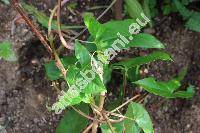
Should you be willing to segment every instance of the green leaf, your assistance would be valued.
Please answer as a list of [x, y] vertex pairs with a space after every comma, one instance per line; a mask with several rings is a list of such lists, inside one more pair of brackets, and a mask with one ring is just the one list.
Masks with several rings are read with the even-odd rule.
[[167, 54], [163, 52], [157, 51], [155, 52], [153, 52], [153, 53], [146, 56], [133, 58], [125, 61], [122, 61], [118, 63], [114, 63], [113, 65], [114, 69], [116, 66], [122, 66], [126, 69], [127, 69], [138, 66], [146, 64], [156, 60], [165, 60], [172, 61], [171, 57]]
[[87, 66], [85, 65], [90, 64], [91, 59], [89, 51], [80, 43], [77, 41], [75, 43], [75, 55], [78, 60], [82, 66]]
[[[34, 6], [26, 4], [26, 3], [23, 2], [21, 3], [23, 8], [29, 13], [32, 14], [43, 27], [48, 28], [48, 25], [49, 17], [48, 17], [43, 13], [35, 8]], [[77, 29], [84, 28], [84, 26], [67, 26], [62, 24], [61, 29]], [[58, 29], [57, 24], [57, 23], [54, 19], [52, 22], [52, 26], [50, 27], [54, 30], [57, 30]]]
[[168, 98], [174, 98], [173, 94], [170, 92], [174, 89], [172, 88], [171, 88], [162, 82], [158, 82], [152, 77], [148, 78], [147, 78], [140, 80], [139, 80], [135, 82], [134, 83], [140, 86], [147, 91], [156, 95], [157, 95]]
[[139, 69], [140, 71], [140, 66], [135, 66], [137, 67], [133, 67], [129, 69], [128, 68], [126, 75], [127, 75], [127, 79], [132, 82], [136, 81], [140, 79], [140, 74]]
[[141, 129], [137, 124], [137, 123], [132, 120], [128, 119], [127, 118], [124, 122], [125, 127], [125, 131], [128, 133], [141, 133]]
[[[159, 82], [154, 79], [156, 78], [151, 77], [150, 78], [146, 78], [141, 80], [139, 80], [135, 82], [134, 83], [140, 86], [147, 91], [156, 95], [157, 95], [167, 98], [177, 98], [175, 97], [184, 98], [191, 98], [193, 95], [193, 91], [191, 94], [191, 89], [186, 91], [177, 91], [176, 90], [180, 88], [181, 85], [179, 81], [175, 79], [173, 79], [167, 82]], [[189, 88], [191, 88], [190, 86]], [[174, 92], [175, 90], [176, 92]]]
[[[150, 0], [144, 0], [143, 3], [143, 9], [145, 14], [149, 19], [152, 18], [151, 13], [150, 7], [149, 4], [150, 4]], [[153, 27], [152, 19], [149, 23], [150, 27]]]
[[54, 109], [55, 113], [59, 114], [60, 113], [69, 106], [79, 104], [82, 102], [86, 103], [90, 103], [91, 101], [91, 95], [89, 94], [82, 93], [80, 87], [79, 89], [75, 83], [74, 86], [70, 86], [68, 90], [65, 92], [66, 91], [61, 91], [61, 95], [58, 96], [58, 100], [57, 102], [53, 104], [52, 109], [53, 111]]
[[172, 12], [172, 8], [171, 5], [167, 4], [169, 5], [164, 5], [162, 8], [163, 13], [164, 15], [168, 15]]
[[179, 0], [173, 0], [173, 1], [176, 6], [176, 7], [181, 15], [186, 19], [189, 18], [192, 14], [192, 12], [187, 9]]
[[130, 16], [134, 19], [140, 18], [139, 19], [141, 18], [141, 13], [143, 13], [143, 10], [141, 4], [137, 1], [139, 0], [125, 0], [125, 3], [126, 9], [129, 15]]
[[191, 0], [181, 0], [181, 3], [184, 5], [188, 5], [190, 1], [191, 3]]
[[67, 76], [67, 82], [69, 86], [69, 90], [68, 88], [67, 92], [63, 92], [61, 96], [59, 96], [59, 98], [58, 102], [56, 102], [52, 108], [52, 110], [54, 110], [57, 112], [61, 111], [67, 107], [71, 105], [75, 105], [80, 103], [81, 102], [90, 103], [91, 101], [91, 96], [94, 95], [107, 91], [103, 83], [100, 78], [96, 73], [92, 71], [90, 67], [80, 68], [75, 67], [77, 66], [72, 66], [68, 69]]
[[97, 38], [101, 35], [102, 35], [103, 31], [104, 31], [104, 27], [94, 18], [93, 14], [89, 13], [85, 13], [84, 16], [84, 22], [87, 27], [89, 31], [92, 36], [92, 37]]
[[[118, 49], [122, 50], [120, 49], [125, 49], [133, 47], [142, 48], [156, 48], [160, 49], [164, 48], [164, 45], [153, 36], [149, 34], [141, 33], [140, 34], [132, 35], [133, 39], [131, 40], [129, 40], [128, 39], [129, 39], [130, 36], [126, 37], [127, 40], [128, 40], [128, 45], [123, 41], [122, 40], [123, 45], [121, 44], [120, 43], [120, 39], [117, 39], [119, 38], [103, 41], [98, 43], [97, 46], [98, 50], [104, 50], [109, 48], [113, 48], [116, 52]], [[114, 41], [118, 42], [116, 43], [117, 49], [112, 45], [116, 42]]]
[[155, 8], [157, 3], [157, 0], [149, 0], [149, 7], [151, 8]]
[[67, 80], [70, 86], [75, 85], [77, 86], [78, 91], [83, 93], [90, 94], [97, 94], [106, 90], [106, 89], [103, 83], [98, 75], [93, 71], [91, 67], [81, 68], [81, 69], [74, 66], [73, 65], [70, 69], [69, 67], [68, 73]]
[[5, 42], [0, 43], [0, 60], [2, 58], [8, 61], [16, 61], [17, 59], [13, 50], [12, 49], [11, 42], [7, 41], [3, 41]]
[[127, 48], [132, 47], [148, 48], [164, 48], [164, 45], [158, 40], [153, 36], [149, 34], [141, 33], [142, 34], [138, 34], [134, 36], [133, 35], [133, 40], [131, 41], [130, 42], [127, 46]]
[[183, 80], [187, 73], [188, 69], [188, 67], [184, 67], [179, 73], [177, 77], [175, 79], [180, 82]]
[[176, 97], [185, 98], [192, 98], [193, 97], [195, 93], [194, 88], [194, 86], [190, 85], [189, 86], [186, 91], [179, 91], [174, 93], [174, 94]]
[[[60, 71], [57, 67], [55, 63], [55, 61], [51, 61], [45, 64], [45, 69], [47, 76], [50, 80], [56, 80], [60, 78], [62, 77], [60, 76], [62, 76]], [[77, 61], [75, 57], [73, 56], [66, 56], [68, 57], [61, 58], [61, 61], [65, 68], [67, 69], [70, 65], [74, 65]]]
[[194, 12], [190, 18], [187, 22], [185, 26], [189, 29], [197, 32], [200, 32], [200, 13], [198, 12]]
[[[64, 115], [60, 122], [59, 123], [58, 127], [56, 129], [56, 133], [79, 133], [86, 127], [88, 123], [88, 119], [84, 117], [72, 109], [69, 109]], [[75, 107], [80, 110], [86, 114], [89, 115], [89, 106], [86, 104], [81, 104], [78, 106]]]
[[[101, 50], [100, 51], [110, 48], [112, 48], [114, 44], [115, 43], [119, 49], [124, 49], [132, 47], [151, 48], [164, 48], [164, 45], [154, 37], [152, 35], [141, 33], [142, 34], [131, 35], [129, 31], [129, 26], [134, 23], [136, 23], [136, 21], [132, 19], [129, 19], [121, 21], [112, 21], [104, 24], [100, 24], [93, 16], [89, 15], [85, 15], [85, 19], [84, 20], [87, 27], [90, 33], [94, 39], [94, 41], [97, 46], [97, 50]], [[144, 27], [140, 26], [139, 26], [140, 29]], [[123, 44], [122, 45], [120, 41], [122, 41]], [[123, 40], [120, 39], [123, 38]]]
[[124, 122], [125, 126], [125, 129], [127, 133], [139, 133], [139, 131], [138, 127], [140, 127], [144, 132], [145, 133], [154, 133], [153, 126], [152, 127], [152, 122], [148, 113], [141, 104], [140, 104], [133, 102], [131, 103], [130, 103], [126, 112], [125, 116], [134, 120], [127, 119], [126, 118]]
[[100, 37], [99, 35], [99, 38], [96, 38], [97, 42], [99, 40], [104, 41], [114, 39], [120, 38], [119, 37], [117, 34], [119, 33], [124, 36], [128, 36], [129, 37], [131, 35], [129, 31], [129, 27], [132, 23], [136, 23], [137, 22], [133, 19], [124, 19], [126, 20], [121, 20], [115, 21], [117, 20], [112, 20], [106, 23], [102, 24], [102, 27], [104, 27], [103, 35], [102, 33]]
[[[115, 133], [123, 133], [123, 122], [119, 122], [121, 123], [112, 124], [113, 129], [114, 127]], [[103, 124], [102, 123], [101, 128], [102, 133], [112, 133], [110, 129], [108, 124]]]

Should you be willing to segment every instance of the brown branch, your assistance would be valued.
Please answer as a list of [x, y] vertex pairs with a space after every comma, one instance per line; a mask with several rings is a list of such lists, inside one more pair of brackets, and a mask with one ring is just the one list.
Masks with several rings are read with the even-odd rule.
[[70, 106], [71, 108], [81, 115], [90, 120], [96, 121], [98, 122], [105, 123], [102, 121], [89, 116], [78, 109], [77, 110], [74, 106]]
[[93, 123], [92, 123], [88, 126], [87, 127], [83, 132], [84, 133], [88, 133], [91, 129], [93, 125]]
[[16, 11], [20, 14], [27, 24], [32, 30], [39, 39], [44, 46], [48, 51], [51, 55], [52, 54], [52, 50], [50, 46], [49, 46], [47, 42], [43, 36], [39, 31], [34, 25], [32, 21], [28, 18], [19, 4], [17, 0], [11, 0], [12, 5]]
[[117, 0], [114, 6], [114, 11], [115, 19], [118, 20], [122, 20], [122, 11], [123, 1], [121, 0]]
[[140, 96], [139, 94], [135, 96], [124, 103], [113, 110], [110, 112], [114, 112], [122, 108], [126, 105]]

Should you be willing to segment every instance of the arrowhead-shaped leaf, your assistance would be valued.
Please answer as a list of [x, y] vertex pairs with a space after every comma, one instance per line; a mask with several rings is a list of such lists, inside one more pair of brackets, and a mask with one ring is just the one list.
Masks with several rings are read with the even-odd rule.
[[[140, 127], [144, 132], [145, 133], [154, 133], [153, 126], [152, 127], [152, 122], [148, 113], [141, 104], [136, 103], [132, 102], [133, 103], [130, 103], [127, 110], [125, 116], [128, 118], [132, 118], [130, 119], [125, 119], [124, 123], [125, 125], [125, 130], [127, 133], [131, 132], [129, 133], [140, 133], [140, 131], [138, 127]], [[132, 119], [134, 120], [131, 120]]]

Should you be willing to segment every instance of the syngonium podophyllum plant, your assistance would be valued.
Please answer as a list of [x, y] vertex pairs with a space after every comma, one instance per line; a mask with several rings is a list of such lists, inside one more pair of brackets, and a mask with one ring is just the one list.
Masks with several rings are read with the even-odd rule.
[[[82, 44], [78, 39], [75, 43], [75, 51], [74, 55], [61, 58], [62, 63], [67, 72], [66, 77], [63, 77], [62, 73], [56, 65], [55, 61], [51, 61], [45, 65], [47, 75], [50, 80], [56, 80], [60, 79], [66, 81], [66, 86], [65, 90], [62, 90], [57, 102], [51, 107], [56, 113], [60, 113], [65, 110], [64, 115], [56, 130], [57, 133], [72, 133], [86, 132], [92, 130], [92, 132], [97, 132], [97, 128], [98, 126], [103, 133], [109, 133], [111, 132], [120, 133], [124, 132], [129, 133], [139, 133], [141, 132], [150, 133], [154, 132], [152, 123], [149, 115], [141, 103], [131, 102], [134, 98], [123, 104], [118, 104], [118, 107], [109, 109], [104, 105], [106, 93], [109, 89], [107, 86], [111, 79], [111, 72], [116, 69], [121, 70], [121, 72], [135, 87], [135, 85], [139, 86], [146, 91], [165, 98], [191, 98], [194, 93], [194, 88], [190, 84], [186, 91], [179, 90], [181, 85], [180, 83], [186, 73], [186, 69], [183, 69], [177, 77], [175, 77], [168, 81], [157, 81], [154, 77], [150, 77], [142, 79], [136, 78], [134, 77], [138, 77], [138, 71], [142, 65], [159, 60], [168, 61], [172, 61], [172, 58], [166, 53], [161, 50], [164, 49], [164, 45], [154, 37], [152, 35], [143, 33], [135, 34], [131, 35], [129, 32], [130, 25], [138, 23], [132, 19], [128, 19], [121, 21], [112, 21], [102, 24], [97, 21], [92, 15], [86, 14], [84, 18], [85, 25], [86, 25], [90, 34], [88, 41], [86, 41]], [[130, 58], [120, 62], [110, 63], [110, 59], [116, 55], [121, 50], [131, 48], [131, 47], [149, 49], [155, 49], [155, 52], [153, 52], [148, 55], [134, 58]], [[129, 105], [126, 109], [124, 105]], [[126, 40], [129, 42], [124, 42]]]

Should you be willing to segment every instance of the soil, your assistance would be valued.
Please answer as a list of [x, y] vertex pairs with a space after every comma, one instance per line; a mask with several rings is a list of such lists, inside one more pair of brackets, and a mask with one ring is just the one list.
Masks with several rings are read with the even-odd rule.
[[[47, 106], [52, 104], [57, 97], [56, 90], [51, 86], [51, 82], [46, 79], [44, 71], [44, 62], [49, 59], [48, 54], [27, 26], [23, 23], [13, 25], [13, 21], [16, 15], [16, 13], [11, 7], [0, 4], [0, 42], [4, 40], [11, 40], [15, 51], [18, 57], [18, 62], [7, 62], [0, 59], [0, 133], [53, 133], [62, 115], [57, 115], [48, 111]], [[155, 36], [166, 45], [166, 51], [171, 54], [174, 60], [174, 63], [159, 62], [153, 63], [147, 66], [148, 71], [148, 75], [153, 75], [160, 80], [166, 80], [176, 75], [181, 68], [188, 65], [189, 70], [183, 83], [188, 82], [196, 86], [196, 92], [194, 97], [190, 100], [177, 99], [171, 100], [166, 99], [153, 95], [149, 94], [147, 98], [146, 107], [152, 118], [155, 130], [156, 133], [199, 133], [200, 129], [200, 68], [200, 64], [199, 60], [200, 56], [200, 33], [189, 31], [185, 29], [183, 20], [180, 19], [176, 13], [171, 16], [155, 18]], [[79, 10], [80, 14], [78, 18], [71, 17], [75, 19], [69, 19], [65, 20], [68, 22], [80, 24], [81, 12], [85, 10], [85, 5], [92, 6], [94, 2], [86, 1], [78, 1]], [[48, 15], [48, 7], [54, 7], [46, 0], [44, 1], [32, 1], [32, 3], [42, 10], [46, 11]], [[107, 22], [108, 18], [113, 18], [110, 11], [103, 20]], [[100, 5], [108, 5], [108, 2], [96, 1]], [[98, 10], [95, 14], [99, 14]], [[128, 51], [133, 53], [135, 51]]]

